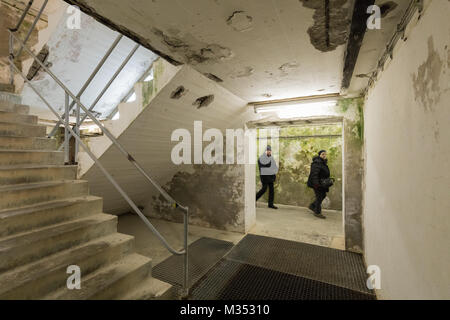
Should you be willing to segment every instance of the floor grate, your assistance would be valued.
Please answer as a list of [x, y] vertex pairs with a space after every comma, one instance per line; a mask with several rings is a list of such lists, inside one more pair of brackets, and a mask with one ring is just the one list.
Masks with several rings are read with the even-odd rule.
[[366, 287], [367, 275], [362, 255], [330, 248], [303, 243], [255, 235], [248, 234], [241, 240], [225, 258], [226, 259], [241, 263], [260, 267], [333, 285], [368, 294], [374, 293]]
[[297, 276], [225, 259], [210, 271], [207, 276], [202, 279], [197, 286], [191, 290], [191, 300], [372, 300], [376, 297], [372, 295], [325, 283]]
[[[189, 285], [190, 287], [198, 281], [203, 276], [233, 247], [233, 243], [215, 239], [203, 237], [189, 245]], [[168, 258], [157, 265], [152, 270], [152, 276], [160, 280], [171, 284], [175, 286], [181, 286], [183, 277], [183, 256], [177, 256], [173, 255]]]

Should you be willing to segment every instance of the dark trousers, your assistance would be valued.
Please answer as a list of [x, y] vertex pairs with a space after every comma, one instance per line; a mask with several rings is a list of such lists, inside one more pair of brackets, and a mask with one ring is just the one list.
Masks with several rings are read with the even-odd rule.
[[325, 191], [318, 189], [314, 189], [315, 195], [315, 200], [311, 205], [311, 206], [316, 213], [319, 214], [321, 213], [321, 207], [322, 203], [326, 196], [326, 191]]
[[261, 189], [256, 195], [256, 201], [264, 195], [267, 190], [268, 187], [269, 189], [269, 199], [268, 204], [269, 206], [273, 206], [274, 200], [274, 183], [272, 182], [262, 182], [262, 184], [263, 184]]

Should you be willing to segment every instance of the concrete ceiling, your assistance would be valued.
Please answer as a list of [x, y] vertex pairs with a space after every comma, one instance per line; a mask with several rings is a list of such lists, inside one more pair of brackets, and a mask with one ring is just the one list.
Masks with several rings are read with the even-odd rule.
[[198, 71], [218, 81], [227, 89], [236, 95], [248, 101], [266, 100], [340, 92], [341, 87], [345, 50], [350, 27], [354, 1], [350, 0], [330, 0], [328, 18], [324, 7], [327, 1], [319, 0], [246, 0], [197, 0], [193, 1], [167, 0], [128, 0], [70, 0], [66, 2], [78, 5], [88, 14], [145, 45], [154, 52], [174, 63], [188, 63]]

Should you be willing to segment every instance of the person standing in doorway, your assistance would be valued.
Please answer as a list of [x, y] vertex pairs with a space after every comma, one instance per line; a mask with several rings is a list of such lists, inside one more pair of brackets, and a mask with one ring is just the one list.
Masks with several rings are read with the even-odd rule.
[[256, 195], [256, 201], [264, 195], [269, 187], [269, 196], [268, 207], [272, 209], [278, 209], [274, 204], [274, 184], [278, 170], [277, 164], [272, 156], [272, 152], [270, 144], [268, 145], [265, 152], [260, 156], [258, 160], [258, 164], [260, 175], [260, 179], [262, 183], [262, 187], [260, 191]]
[[315, 193], [315, 201], [309, 205], [309, 209], [313, 211], [315, 216], [322, 219], [327, 218], [322, 214], [322, 210], [321, 206], [323, 201], [326, 197], [326, 193], [329, 192], [329, 186], [323, 184], [324, 179], [330, 179], [330, 172], [329, 168], [327, 164], [327, 154], [325, 150], [321, 150], [318, 155], [319, 156], [314, 157], [311, 166], [310, 174], [307, 183], [308, 187], [313, 188]]

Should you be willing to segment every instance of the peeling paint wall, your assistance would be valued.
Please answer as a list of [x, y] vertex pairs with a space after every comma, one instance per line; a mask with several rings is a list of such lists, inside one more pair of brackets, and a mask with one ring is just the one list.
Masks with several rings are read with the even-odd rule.
[[365, 253], [367, 264], [379, 266], [381, 271], [381, 288], [377, 295], [383, 299], [450, 299], [450, 249], [450, 196], [450, 62], [450, 1], [431, 0], [426, 2], [425, 10], [420, 20], [415, 16], [407, 29], [407, 42], [400, 41], [393, 52], [393, 60], [389, 61], [368, 94], [365, 112], [365, 153], [366, 157], [365, 172], [364, 211]]
[[[190, 219], [190, 223], [206, 227], [231, 231], [244, 232], [245, 228], [244, 179], [244, 165], [195, 165], [191, 167], [180, 169], [164, 187], [175, 199], [184, 205], [189, 207]], [[151, 208], [152, 216], [179, 222], [183, 222], [183, 217], [179, 211], [167, 206], [163, 198], [154, 196], [152, 200]]]

